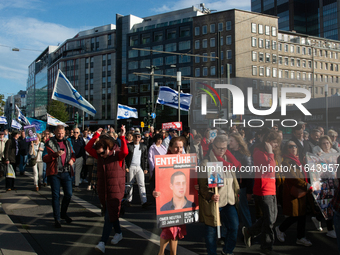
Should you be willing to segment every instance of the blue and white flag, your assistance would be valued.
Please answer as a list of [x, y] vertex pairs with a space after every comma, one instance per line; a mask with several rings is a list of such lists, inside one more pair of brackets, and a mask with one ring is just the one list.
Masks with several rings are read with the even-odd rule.
[[138, 118], [138, 112], [136, 108], [134, 108], [127, 106], [119, 104], [118, 103], [117, 115], [117, 119], [125, 119], [134, 118]]
[[[164, 86], [160, 86], [159, 88], [159, 92], [158, 96], [157, 103], [165, 105], [178, 109], [178, 92], [168, 87]], [[189, 111], [190, 106], [192, 97], [192, 95], [188, 93], [180, 93], [180, 106], [181, 110], [188, 111]]]
[[82, 97], [79, 93], [72, 85], [63, 73], [59, 69], [58, 73], [54, 87], [54, 89], [52, 95], [52, 99], [71, 105], [77, 108], [86, 112], [90, 115], [95, 116], [96, 112], [96, 110], [87, 100]]
[[19, 121], [25, 124], [26, 125], [30, 125], [30, 123], [27, 118], [23, 115], [21, 111], [17, 105], [15, 105], [16, 107], [17, 112], [18, 110], [18, 117], [17, 117]]
[[13, 118], [11, 125], [12, 128], [15, 128], [20, 130], [22, 126], [21, 124], [14, 119]]
[[7, 120], [5, 116], [0, 116], [0, 124], [5, 124], [6, 125], [7, 124]]

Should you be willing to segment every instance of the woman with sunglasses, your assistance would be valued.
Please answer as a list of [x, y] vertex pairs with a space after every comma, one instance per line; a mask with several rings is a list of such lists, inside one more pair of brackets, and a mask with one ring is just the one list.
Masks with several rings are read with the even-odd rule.
[[[95, 248], [105, 254], [105, 245], [109, 238], [113, 226], [115, 234], [111, 242], [112, 244], [116, 244], [123, 239], [119, 221], [119, 216], [121, 205], [121, 201], [124, 197], [125, 185], [125, 165], [124, 160], [128, 153], [128, 150], [125, 138], [125, 126], [122, 124], [120, 137], [121, 143], [121, 148], [115, 143], [114, 139], [108, 136], [101, 136], [103, 129], [99, 128], [92, 138], [88, 143], [85, 148], [88, 153], [97, 160], [97, 188], [99, 199], [105, 213], [105, 218], [101, 240]], [[98, 137], [100, 140], [96, 141]]]
[[[297, 221], [297, 239], [296, 244], [306, 246], [310, 246], [313, 244], [305, 237], [306, 219], [307, 196], [311, 195], [312, 189], [311, 185], [308, 182], [308, 175], [304, 169], [299, 159], [298, 148], [294, 141], [289, 141], [284, 145], [282, 167], [290, 170], [285, 174], [285, 180], [283, 190], [283, 214], [288, 216], [281, 224], [275, 228], [277, 239], [281, 242], [285, 242], [285, 231], [293, 224]], [[297, 197], [294, 190], [307, 193], [301, 197]]]

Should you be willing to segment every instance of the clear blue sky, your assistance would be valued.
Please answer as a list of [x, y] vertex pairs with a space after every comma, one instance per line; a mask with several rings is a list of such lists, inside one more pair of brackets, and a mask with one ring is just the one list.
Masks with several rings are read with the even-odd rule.
[[[115, 0], [60, 0], [56, 1], [44, 0], [0, 0], [0, 94], [4, 94], [6, 99], [10, 95], [15, 94], [21, 90], [26, 90], [26, 84], [28, 73], [28, 67], [39, 54], [49, 45], [57, 45], [65, 40], [74, 36], [80, 31], [94, 27], [109, 24], [115, 24], [115, 14], [127, 15], [131, 14], [140, 17], [145, 17], [161, 13], [185, 8], [193, 6], [199, 7], [200, 2], [204, 2], [206, 7], [212, 10], [220, 11], [235, 8], [246, 10], [250, 10], [250, 4], [251, 0], [221, 0], [217, 1], [189, 0]], [[19, 52], [12, 51], [11, 48], [20, 48]]]

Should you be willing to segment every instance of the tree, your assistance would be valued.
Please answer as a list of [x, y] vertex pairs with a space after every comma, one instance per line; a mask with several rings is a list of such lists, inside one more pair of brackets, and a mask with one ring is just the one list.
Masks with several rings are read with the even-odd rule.
[[5, 105], [4, 94], [0, 94], [0, 116], [4, 115], [4, 107]]
[[51, 100], [48, 105], [47, 109], [47, 113], [51, 115], [59, 120], [63, 122], [65, 122], [69, 120], [69, 114], [66, 109], [67, 109], [66, 105], [63, 103], [59, 101], [53, 100]]

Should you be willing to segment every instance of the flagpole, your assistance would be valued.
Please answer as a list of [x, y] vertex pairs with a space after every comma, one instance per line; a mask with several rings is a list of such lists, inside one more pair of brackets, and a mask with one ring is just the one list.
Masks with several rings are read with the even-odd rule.
[[[180, 111], [180, 95], [181, 79], [181, 73], [179, 70], [177, 73], [177, 77], [178, 93], [178, 122], [182, 121], [181, 120]], [[180, 135], [180, 129], [179, 131], [179, 137]]]

